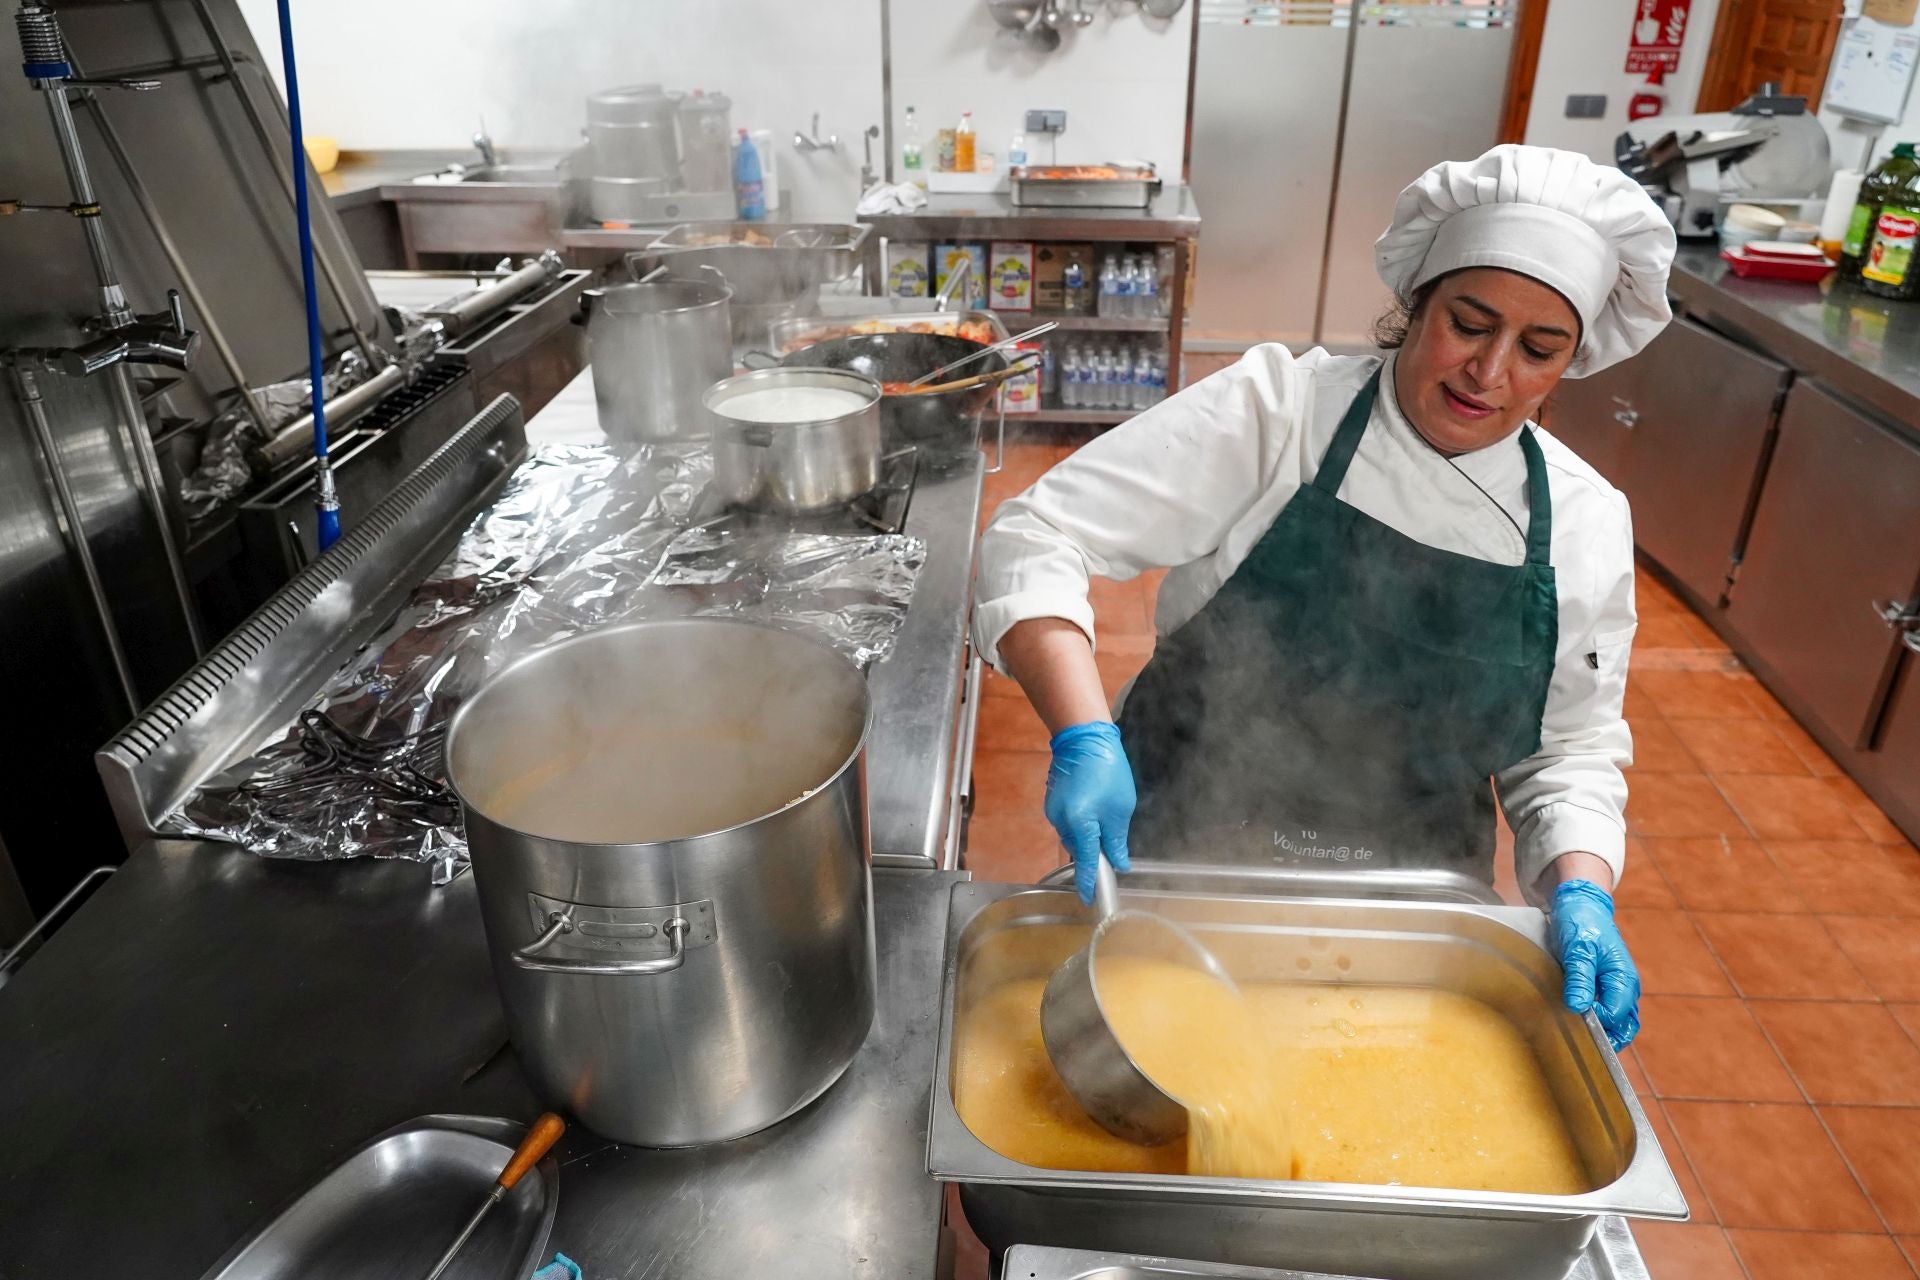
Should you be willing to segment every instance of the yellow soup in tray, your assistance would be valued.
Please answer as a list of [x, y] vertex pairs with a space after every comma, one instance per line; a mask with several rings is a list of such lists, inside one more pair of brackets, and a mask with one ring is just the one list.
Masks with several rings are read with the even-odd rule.
[[1036, 1167], [1101, 1172], [1177, 1173], [1569, 1195], [1592, 1189], [1539, 1066], [1519, 1032], [1492, 1008], [1465, 996], [1428, 988], [1290, 983], [1243, 983], [1240, 1002], [1194, 971], [1161, 962], [1101, 963], [1101, 998], [1116, 1034], [1158, 1083], [1189, 1103], [1194, 1115], [1188, 1140], [1149, 1149], [1112, 1136], [1085, 1116], [1053, 1072], [1041, 1038], [1039, 1016], [1044, 977], [1014, 979], [982, 993], [956, 1025], [953, 1088], [957, 1113], [979, 1139], [1001, 1155]]

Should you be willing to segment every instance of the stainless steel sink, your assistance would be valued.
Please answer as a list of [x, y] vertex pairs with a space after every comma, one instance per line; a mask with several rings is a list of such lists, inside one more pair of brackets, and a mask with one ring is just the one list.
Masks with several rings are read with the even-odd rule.
[[496, 164], [473, 166], [456, 175], [455, 180], [464, 183], [497, 183], [531, 185], [559, 185], [563, 178], [555, 165], [524, 165]]

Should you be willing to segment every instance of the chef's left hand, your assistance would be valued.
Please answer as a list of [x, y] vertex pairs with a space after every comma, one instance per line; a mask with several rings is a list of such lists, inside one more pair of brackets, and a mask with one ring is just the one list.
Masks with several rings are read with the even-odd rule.
[[1638, 1033], [1637, 1004], [1642, 990], [1639, 975], [1615, 922], [1611, 895], [1590, 880], [1576, 879], [1559, 884], [1553, 895], [1551, 913], [1553, 939], [1565, 976], [1563, 1001], [1575, 1014], [1594, 1009], [1616, 1052], [1627, 1046]]

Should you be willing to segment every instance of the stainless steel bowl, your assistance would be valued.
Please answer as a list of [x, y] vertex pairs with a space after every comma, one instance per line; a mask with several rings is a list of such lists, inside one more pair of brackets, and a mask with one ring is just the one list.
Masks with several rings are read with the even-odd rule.
[[[731, 505], [792, 513], [814, 512], [843, 504], [873, 489], [879, 480], [882, 453], [881, 386], [872, 379], [846, 370], [803, 368], [772, 368], [725, 379], [710, 387], [702, 399], [711, 421], [715, 487]], [[728, 415], [727, 404], [753, 392], [787, 388], [829, 388], [857, 393], [862, 403], [845, 413], [813, 420], [772, 423], [745, 420]]]

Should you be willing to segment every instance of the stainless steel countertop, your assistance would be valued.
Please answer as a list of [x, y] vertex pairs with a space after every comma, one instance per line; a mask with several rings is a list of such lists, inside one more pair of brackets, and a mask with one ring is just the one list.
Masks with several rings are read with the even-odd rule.
[[[492, 1056], [505, 1039], [471, 876], [436, 891], [420, 865], [366, 860], [318, 864], [265, 860], [219, 846], [164, 840], [141, 849], [0, 992], [0, 1277], [199, 1275], [236, 1241], [373, 1135], [418, 1115], [442, 1111], [530, 1118], [538, 1111], [511, 1053]], [[845, 1077], [810, 1109], [771, 1130], [734, 1143], [671, 1152], [619, 1147], [577, 1130], [562, 1141], [560, 1207], [550, 1242], [595, 1276], [646, 1275], [698, 1280], [764, 1276], [906, 1280], [934, 1275], [942, 1194], [924, 1164], [947, 898], [957, 875], [875, 872], [880, 1001], [873, 1031]]]
[[928, 205], [910, 214], [887, 214], [861, 218], [875, 227], [876, 233], [893, 239], [929, 240], [1032, 239], [1103, 241], [1139, 241], [1181, 239], [1197, 234], [1202, 220], [1190, 187], [1170, 181], [1145, 209], [1075, 209], [1014, 206], [1006, 193], [929, 195]]
[[1898, 302], [1876, 297], [1855, 286], [1829, 280], [1819, 285], [1735, 277], [1712, 244], [1686, 243], [1679, 249], [1668, 290], [1686, 312], [1777, 357], [1803, 375], [1820, 378], [1842, 394], [1890, 417], [1894, 424], [1920, 440], [1920, 302]]
[[[906, 520], [906, 532], [927, 542], [927, 556], [893, 652], [870, 672], [875, 714], [868, 747], [869, 810], [875, 863], [931, 869], [940, 865], [945, 843], [956, 717], [960, 714], [971, 605], [973, 553], [977, 538], [985, 459], [977, 452], [955, 464], [921, 470]], [[527, 424], [528, 444], [601, 442], [590, 367], [582, 372]]]

